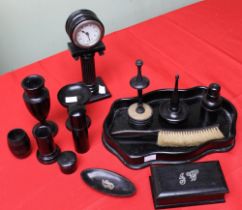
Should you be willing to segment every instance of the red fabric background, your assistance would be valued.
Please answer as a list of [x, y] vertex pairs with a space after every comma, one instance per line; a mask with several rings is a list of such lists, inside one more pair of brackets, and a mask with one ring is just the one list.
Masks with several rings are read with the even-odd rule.
[[[51, 110], [48, 118], [57, 122], [59, 126], [59, 132], [54, 141], [64, 150], [73, 150], [72, 134], [66, 130], [64, 123], [67, 116], [66, 110], [57, 102], [57, 92], [64, 85], [82, 80], [79, 62], [75, 62], [67, 51], [61, 53], [1, 76], [0, 83], [1, 107], [0, 111], [1, 123], [0, 131], [1, 135], [0, 150], [0, 209], [48, 210], [85, 209], [92, 210], [103, 209], [122, 210], [126, 209], [139, 210], [153, 209], [153, 205], [148, 178], [150, 174], [149, 168], [138, 170], [132, 170], [126, 167], [114, 156], [104, 148], [101, 141], [102, 125], [112, 103], [117, 98], [133, 96], [137, 93], [129, 87], [129, 79], [137, 73], [133, 62], [138, 58], [144, 59], [143, 73], [150, 78], [151, 84], [145, 92], [161, 88], [167, 88], [172, 86], [175, 74], [179, 73], [181, 77], [180, 84], [181, 89], [199, 85], [207, 85], [212, 82], [219, 82], [222, 87], [222, 95], [229, 99], [237, 108], [238, 114], [236, 145], [230, 152], [215, 154], [204, 157], [199, 161], [220, 160], [230, 192], [226, 197], [226, 203], [191, 207], [184, 207], [179, 209], [195, 209], [232, 210], [241, 209], [242, 205], [241, 194], [242, 160], [241, 125], [242, 75], [242, 2], [238, 0], [229, 1], [225, 0], [207, 0], [174, 12], [161, 16], [112, 34], [105, 36], [104, 41], [107, 49], [103, 57], [96, 56], [96, 71], [105, 81], [112, 94], [112, 98], [88, 105], [87, 111], [92, 120], [92, 124], [89, 130], [89, 138], [91, 147], [88, 153], [78, 156], [79, 165], [77, 171], [71, 175], [63, 175], [56, 164], [46, 166], [39, 163], [35, 155], [37, 148], [35, 141], [31, 133], [32, 128], [36, 121], [28, 112], [22, 99], [21, 80], [27, 75], [36, 73], [44, 76], [51, 95]], [[114, 198], [99, 193], [86, 186], [80, 178], [80, 171], [90, 167], [99, 167], [113, 170], [128, 177], [137, 186], [137, 192], [135, 196], [128, 198]], [[24, 160], [19, 160], [12, 156], [7, 146], [6, 136], [8, 131], [16, 127], [21, 127], [25, 129], [31, 138], [33, 149], [32, 154]]]

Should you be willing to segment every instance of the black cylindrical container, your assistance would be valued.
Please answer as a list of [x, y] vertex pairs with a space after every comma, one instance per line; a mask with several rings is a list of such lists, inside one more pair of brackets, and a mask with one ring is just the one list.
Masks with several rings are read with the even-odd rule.
[[8, 145], [10, 150], [15, 157], [20, 158], [24, 158], [28, 156], [31, 152], [31, 145], [30, 140], [27, 134], [23, 129], [18, 128], [10, 130], [7, 136], [8, 141]]
[[84, 106], [76, 104], [75, 105], [71, 105], [68, 110], [69, 111], [69, 115], [70, 121], [72, 128], [72, 134], [74, 142], [75, 148], [75, 150], [79, 153], [84, 153], [88, 151], [89, 149], [88, 132], [88, 128], [86, 118], [86, 114]]
[[200, 114], [201, 122], [205, 122], [210, 124], [206, 124], [206, 126], [212, 125], [217, 123], [218, 115], [219, 117], [219, 112], [223, 99], [220, 95], [220, 92], [221, 88], [219, 84], [215, 83], [211, 83], [208, 87], [206, 94], [204, 94], [202, 101], [201, 111]]
[[51, 131], [48, 127], [44, 125], [40, 125], [33, 130], [33, 135], [35, 136], [37, 143], [38, 146], [37, 157], [40, 162], [44, 164], [50, 164], [56, 161], [58, 154], [59, 156], [60, 151], [59, 147], [55, 144], [54, 143]]
[[205, 108], [212, 111], [217, 110], [221, 105], [223, 99], [222, 98], [220, 95], [220, 92], [221, 88], [219, 84], [215, 83], [211, 83], [208, 88], [207, 92], [204, 96], [202, 102], [202, 104], [204, 107]]

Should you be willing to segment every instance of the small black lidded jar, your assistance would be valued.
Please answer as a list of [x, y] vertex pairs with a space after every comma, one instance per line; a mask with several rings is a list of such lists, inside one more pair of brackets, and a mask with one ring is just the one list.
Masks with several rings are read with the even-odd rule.
[[27, 134], [23, 129], [19, 128], [15, 128], [15, 129], [10, 130], [7, 136], [8, 144], [10, 150], [15, 157], [20, 158], [24, 158], [28, 156], [31, 152], [31, 145], [30, 140]]

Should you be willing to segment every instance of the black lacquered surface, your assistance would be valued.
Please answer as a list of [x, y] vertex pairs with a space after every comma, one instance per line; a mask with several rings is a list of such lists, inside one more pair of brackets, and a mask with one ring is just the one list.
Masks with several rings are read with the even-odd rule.
[[107, 194], [113, 196], [119, 196], [123, 197], [128, 196], [132, 196], [136, 191], [135, 186], [128, 179], [121, 175], [112, 171], [107, 170], [98, 168], [91, 168], [85, 170], [81, 172], [81, 176], [85, 183], [96, 190], [105, 194]]

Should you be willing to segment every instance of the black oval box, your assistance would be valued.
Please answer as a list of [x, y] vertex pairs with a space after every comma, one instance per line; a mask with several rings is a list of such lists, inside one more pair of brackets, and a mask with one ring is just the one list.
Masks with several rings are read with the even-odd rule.
[[134, 195], [136, 191], [136, 189], [134, 185], [130, 180], [123, 176], [115, 172], [109, 170], [98, 168], [89, 168], [81, 172], [81, 176], [84, 182], [91, 187], [96, 190], [105, 194], [107, 194], [113, 196], [126, 197]]
[[211, 162], [192, 163], [188, 164], [165, 166], [157, 165], [151, 166], [151, 172], [150, 181], [153, 199], [155, 208], [166, 208], [186, 206], [195, 205], [216, 203], [221, 202], [225, 202], [224, 195], [226, 193], [228, 193], [228, 188], [223, 175], [220, 165], [218, 161], [209, 161]]

